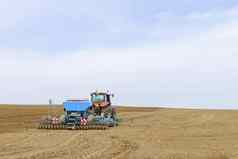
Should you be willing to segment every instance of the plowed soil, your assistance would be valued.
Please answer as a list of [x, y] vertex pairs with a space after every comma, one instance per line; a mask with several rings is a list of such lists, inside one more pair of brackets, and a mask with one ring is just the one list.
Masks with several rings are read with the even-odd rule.
[[93, 159], [171, 159], [219, 159], [238, 158], [238, 111], [210, 110], [169, 109], [155, 108], [118, 108], [119, 115], [122, 120], [119, 126], [105, 130], [40, 130], [36, 129], [37, 123], [41, 116], [49, 114], [58, 114], [62, 112], [62, 107], [56, 107], [49, 109], [45, 106], [2, 106], [0, 108], [0, 159]]

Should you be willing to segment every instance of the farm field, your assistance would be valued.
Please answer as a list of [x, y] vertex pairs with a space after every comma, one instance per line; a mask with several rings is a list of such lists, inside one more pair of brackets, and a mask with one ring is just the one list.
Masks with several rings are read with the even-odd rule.
[[59, 106], [49, 109], [45, 106], [20, 106], [0, 105], [0, 158], [3, 159], [92, 159], [184, 159], [234, 159], [238, 158], [238, 111], [218, 110], [201, 110], [179, 109], [153, 108], [139, 108], [119, 107], [118, 112], [119, 116], [122, 120], [120, 126], [106, 130], [80, 130], [76, 131], [70, 130], [40, 130], [36, 129], [38, 120], [44, 115], [51, 114], [57, 114], [61, 113], [63, 108]]

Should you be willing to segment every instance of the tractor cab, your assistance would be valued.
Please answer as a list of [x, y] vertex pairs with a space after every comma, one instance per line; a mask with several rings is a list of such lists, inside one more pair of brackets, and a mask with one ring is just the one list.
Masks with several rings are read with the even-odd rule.
[[106, 93], [104, 92], [100, 92], [96, 91], [96, 92], [91, 93], [91, 101], [92, 105], [91, 110], [93, 110], [93, 111], [96, 115], [109, 114], [107, 113], [109, 110], [110, 114], [112, 114], [111, 99], [114, 95], [107, 92]]
[[111, 94], [103, 92], [95, 92], [91, 93], [91, 102], [93, 106], [93, 107], [98, 108], [104, 108], [110, 106], [111, 106], [111, 97], [113, 97], [113, 94]]

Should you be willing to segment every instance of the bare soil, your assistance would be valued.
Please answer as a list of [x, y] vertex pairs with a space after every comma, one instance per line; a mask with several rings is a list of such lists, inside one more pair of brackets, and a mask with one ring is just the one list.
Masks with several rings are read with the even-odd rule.
[[122, 120], [120, 126], [106, 130], [89, 130], [85, 131], [55, 130], [40, 130], [36, 129], [37, 123], [42, 115], [53, 114], [57, 114], [62, 113], [62, 107], [55, 106], [50, 109], [45, 106], [12, 106], [2, 105], [0, 108], [0, 158], [4, 159], [94, 159], [173, 159], [233, 159], [238, 158], [238, 111], [212, 110], [167, 109], [157, 108], [118, 108], [119, 115]]

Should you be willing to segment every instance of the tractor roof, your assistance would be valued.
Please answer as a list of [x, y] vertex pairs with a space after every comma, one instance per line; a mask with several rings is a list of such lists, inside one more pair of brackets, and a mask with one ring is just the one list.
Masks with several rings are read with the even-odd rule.
[[111, 95], [109, 93], [103, 92], [95, 92], [91, 93], [91, 95]]

